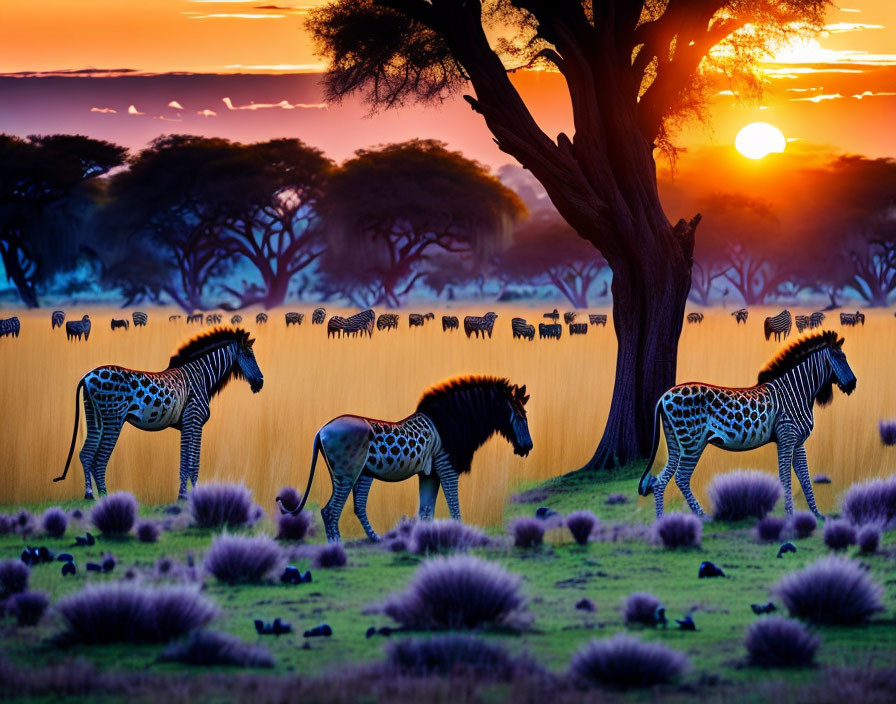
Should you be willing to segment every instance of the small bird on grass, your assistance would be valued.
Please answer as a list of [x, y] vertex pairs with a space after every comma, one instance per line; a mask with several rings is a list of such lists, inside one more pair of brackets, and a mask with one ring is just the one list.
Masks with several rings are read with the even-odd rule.
[[777, 554], [777, 558], [782, 558], [784, 554], [789, 553], [797, 553], [797, 548], [793, 543], [789, 542], [785, 542], [780, 548]]

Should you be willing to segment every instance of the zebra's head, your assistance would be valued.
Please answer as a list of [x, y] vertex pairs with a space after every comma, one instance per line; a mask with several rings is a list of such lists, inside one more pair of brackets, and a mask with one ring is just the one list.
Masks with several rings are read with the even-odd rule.
[[240, 376], [244, 377], [248, 382], [253, 393], [260, 391], [263, 385], [264, 379], [256, 360], [253, 349], [255, 339], [246, 337], [245, 341], [238, 344], [236, 363]]
[[530, 397], [526, 393], [526, 386], [519, 387], [513, 384], [510, 388], [508, 403], [510, 411], [507, 428], [501, 430], [502, 434], [510, 441], [514, 449], [514, 453], [520, 456], [527, 456], [533, 447], [533, 443], [529, 431], [525, 405]]
[[[857, 383], [857, 378], [850, 367], [845, 354], [842, 349], [844, 338], [841, 338], [829, 347], [829, 360], [831, 367], [831, 375], [829, 383], [826, 386], [830, 389], [833, 383], [837, 384], [841, 391], [848, 395], [852, 393], [856, 387]], [[824, 405], [823, 399], [817, 398], [816, 400], [822, 405]]]

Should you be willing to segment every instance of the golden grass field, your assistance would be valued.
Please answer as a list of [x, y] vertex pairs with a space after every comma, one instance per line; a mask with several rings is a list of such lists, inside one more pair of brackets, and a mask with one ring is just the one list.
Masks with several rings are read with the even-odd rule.
[[[507, 497], [525, 483], [549, 478], [578, 468], [590, 458], [605, 422], [612, 388], [615, 346], [613, 328], [590, 328], [587, 336], [530, 342], [511, 339], [510, 318], [517, 314], [537, 323], [553, 303], [533, 308], [490, 304], [499, 314], [493, 340], [466, 339], [462, 332], [442, 333], [439, 310], [425, 328], [408, 329], [405, 310], [398, 331], [375, 333], [372, 339], [327, 340], [325, 326], [310, 326], [310, 304], [293, 307], [307, 314], [303, 326], [286, 329], [282, 310], [270, 311], [270, 323], [256, 326], [253, 311], [244, 313], [244, 325], [257, 337], [256, 356], [266, 379], [263, 391], [254, 396], [244, 382], [234, 382], [214, 401], [203, 439], [200, 481], [243, 481], [266, 508], [283, 484], [305, 489], [313, 437], [318, 427], [339, 414], [350, 413], [384, 419], [400, 419], [413, 412], [424, 389], [452, 375], [478, 373], [506, 376], [530, 391], [529, 417], [534, 449], [527, 459], [516, 457], [504, 439], [493, 438], [476, 456], [471, 475], [461, 478], [461, 507], [465, 520], [480, 525], [500, 523]], [[169, 309], [150, 308], [147, 328], [110, 332], [110, 317], [126, 317], [123, 310], [68, 306], [68, 321], [89, 312], [94, 327], [88, 343], [67, 342], [63, 329], [50, 330], [50, 311], [2, 311], [2, 318], [17, 313], [23, 326], [20, 339], [0, 338], [0, 504], [71, 499], [83, 496], [83, 474], [77, 454], [84, 437], [83, 410], [74, 462], [66, 482], [52, 483], [63, 467], [72, 432], [76, 381], [88, 370], [103, 363], [148, 370], [162, 370], [176, 347], [206, 327], [168, 322]], [[834, 509], [839, 494], [853, 481], [892, 473], [896, 450], [880, 445], [877, 420], [896, 416], [896, 367], [893, 363], [896, 323], [890, 311], [869, 312], [865, 328], [845, 329], [845, 351], [858, 379], [857, 391], [849, 398], [836, 391], [833, 405], [816, 413], [816, 430], [807, 444], [810, 472], [830, 474], [834, 484], [815, 487], [822, 511]], [[684, 325], [679, 362], [679, 381], [700, 380], [723, 385], [746, 386], [754, 383], [758, 370], [781, 346], [762, 337], [762, 319], [773, 310], [751, 309], [749, 324], [736, 326], [728, 310], [708, 309], [702, 325]], [[143, 502], [168, 503], [177, 497], [180, 433], [171, 429], [155, 434], [125, 426], [106, 473], [109, 491], [130, 490]], [[694, 475], [694, 489], [705, 504], [705, 488], [714, 473], [737, 468], [758, 468], [776, 474], [775, 446], [746, 453], [729, 453], [709, 447]], [[376, 483], [370, 493], [369, 514], [375, 529], [385, 531], [402, 515], [416, 512], [416, 481], [399, 484]], [[322, 504], [329, 497], [329, 478], [321, 461], [310, 498]], [[363, 534], [349, 506], [343, 515], [342, 530], [349, 537]], [[449, 311], [454, 314], [483, 313], [487, 308], [475, 303]], [[829, 314], [826, 327], [840, 328], [837, 312]], [[670, 484], [666, 499], [680, 501], [679, 491]], [[640, 510], [650, 510], [652, 499], [639, 499]], [[330, 306], [327, 314], [347, 312]], [[447, 513], [441, 497], [438, 512]]]

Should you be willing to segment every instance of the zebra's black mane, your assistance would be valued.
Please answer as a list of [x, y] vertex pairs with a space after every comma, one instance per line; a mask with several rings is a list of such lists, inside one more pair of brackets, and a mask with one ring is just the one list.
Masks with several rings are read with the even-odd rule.
[[425, 414], [433, 422], [455, 470], [459, 473], [469, 472], [474, 452], [498, 431], [509, 439], [509, 404], [514, 397], [515, 389], [507, 379], [487, 376], [466, 376], [452, 379], [431, 388], [424, 393], [417, 407], [417, 412]]
[[180, 367], [195, 360], [214, 349], [233, 342], [246, 347], [249, 343], [249, 333], [241, 328], [225, 328], [221, 327], [196, 336], [180, 347], [170, 359], [168, 368]]
[[766, 383], [780, 378], [795, 368], [813, 354], [822, 349], [836, 345], [838, 341], [838, 334], [834, 331], [823, 331], [798, 339], [782, 350], [760, 370], [758, 377], [758, 384]]

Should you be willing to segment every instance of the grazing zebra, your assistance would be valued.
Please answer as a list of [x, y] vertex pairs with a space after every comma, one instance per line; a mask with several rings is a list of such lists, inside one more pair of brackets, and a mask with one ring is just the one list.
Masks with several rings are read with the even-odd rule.
[[91, 322], [88, 315], [85, 314], [80, 321], [73, 321], [67, 322], [65, 326], [67, 338], [69, 341], [76, 337], [79, 341], [83, 335], [85, 341], [88, 341], [91, 328]]
[[702, 323], [704, 318], [704, 314], [699, 312], [694, 312], [687, 314], [686, 319], [689, 324], [697, 324]]
[[268, 322], [268, 316], [266, 313], [262, 312], [263, 313], [258, 313], [256, 316], [256, 324], [264, 324]]
[[423, 327], [425, 322], [424, 316], [420, 314], [412, 313], [408, 315], [409, 328], [414, 327]]
[[312, 314], [312, 325], [323, 324], [325, 320], [326, 316], [326, 310], [323, 308], [315, 308]]
[[187, 324], [197, 323], [201, 324], [203, 321], [203, 317], [204, 317], [202, 313], [195, 314], [191, 314], [187, 316]]
[[732, 312], [731, 315], [735, 317], [736, 323], [737, 324], [743, 323], [746, 324], [748, 317], [748, 309], [742, 308]]
[[488, 312], [483, 316], [466, 316], [464, 319], [464, 327], [467, 338], [471, 336], [474, 332], [478, 339], [481, 333], [484, 340], [486, 332], [491, 339], [495, 320], [498, 316], [493, 312]]
[[353, 415], [340, 416], [325, 424], [315, 435], [308, 483], [300, 505], [292, 512], [298, 514], [303, 508], [313, 481], [318, 454], [322, 454], [331, 478], [333, 494], [321, 511], [328, 541], [340, 541], [338, 523], [349, 493], [353, 493], [354, 511], [369, 538], [379, 540], [366, 515], [367, 498], [373, 479], [395, 482], [419, 476], [419, 518], [431, 521], [439, 488], [443, 489], [452, 519], [461, 520], [457, 488], [459, 475], [470, 471], [473, 455], [493, 434], [498, 433], [512, 444], [515, 454], [526, 457], [532, 448], [525, 407], [529, 398], [524, 387], [513, 386], [506, 379], [472, 376], [448, 381], [429, 389], [422, 397], [414, 414], [397, 422], [370, 419]]
[[182, 315], [176, 314], [172, 315], [171, 314], [168, 318], [169, 322], [174, 322], [178, 321], [182, 319]]
[[363, 337], [365, 333], [372, 337], [375, 314], [371, 308], [346, 318], [338, 316], [332, 316], [328, 322], [327, 332], [328, 338], [332, 335], [339, 337], [351, 335], [353, 338], [359, 334]]
[[865, 324], [865, 315], [858, 311], [854, 314], [846, 313], [840, 313], [840, 321], [842, 326], [855, 326], [860, 323], [863, 325]]
[[[222, 321], [222, 315], [218, 313], [213, 314], [208, 314], [206, 317], [206, 325], [219, 325]], [[201, 315], [200, 318], [201, 321]]]
[[777, 315], [772, 317], [767, 317], [764, 322], [764, 331], [765, 339], [768, 340], [774, 332], [776, 342], [786, 338], [790, 334], [792, 322], [791, 313], [786, 309]]
[[142, 326], [146, 326], [148, 319], [146, 312], [136, 311], [132, 313], [132, 317], [133, 323], [135, 327]]
[[232, 325], [236, 325], [242, 323], [242, 316], [237, 314], [231, 317], [230, 321]]
[[[786, 513], [790, 516], [794, 511], [791, 484], [791, 470], [795, 470], [811, 512], [820, 517], [814, 498], [804, 445], [814, 426], [813, 407], [816, 402], [822, 407], [832, 401], [834, 383], [847, 395], [856, 388], [856, 379], [842, 350], [844, 340], [832, 331], [824, 331], [797, 340], [780, 352], [759, 372], [757, 385], [749, 388], [729, 388], [700, 383], [679, 384], [662, 395], [655, 408], [653, 449], [650, 460], [639, 484], [639, 494], [646, 496], [652, 490], [655, 496], [657, 517], [663, 514], [663, 496], [666, 486], [673, 476], [693, 512], [702, 516], [703, 511], [690, 489], [690, 478], [703, 451], [708, 444], [735, 451], [753, 449], [771, 442], [777, 443], [779, 476], [784, 488]], [[669, 459], [658, 478], [648, 474], [658, 449], [660, 419], [667, 442]]]
[[559, 319], [560, 315], [556, 307], [552, 312], [548, 313], [544, 313], [542, 317], [550, 319], [556, 323]]
[[387, 313], [379, 316], [376, 323], [377, 330], [384, 331], [382, 330], [397, 329], [398, 327], [399, 315]]
[[287, 312], [285, 315], [285, 322], [287, 327], [291, 325], [295, 325], [300, 326], [304, 319], [304, 314], [296, 312]]
[[810, 328], [813, 329], [821, 326], [825, 318], [824, 313], [820, 312], [813, 312], [810, 317]]
[[106, 495], [105, 471], [110, 456], [125, 421], [142, 430], [156, 431], [173, 426], [181, 431], [181, 449], [179, 499], [186, 499], [187, 479], [195, 487], [198, 477], [202, 429], [210, 415], [210, 400], [234, 378], [247, 380], [254, 394], [262, 388], [263, 378], [253, 352], [254, 340], [242, 329], [220, 328], [197, 336], [182, 346], [171, 358], [167, 369], [160, 372], [137, 371], [114, 366], [97, 367], [83, 376], [76, 386], [76, 414], [71, 446], [63, 473], [53, 481], [65, 479], [73, 455], [78, 434], [78, 397], [82, 389], [87, 435], [80, 457], [85, 477], [85, 499], [93, 499], [92, 478], [100, 495]]
[[796, 326], [798, 332], [802, 332], [806, 329], [811, 328], [811, 320], [809, 316], [803, 315], [794, 315], [794, 322]]
[[111, 330], [113, 331], [118, 328], [123, 328], [126, 332], [129, 328], [129, 321], [126, 319], [122, 319], [118, 320], [113, 318], [111, 321]]
[[589, 324], [596, 326], [606, 326], [607, 320], [607, 315], [603, 314], [589, 314]]
[[65, 312], [61, 310], [57, 310], [52, 313], [51, 320], [51, 330], [63, 326], [65, 319]]
[[20, 322], [17, 316], [14, 316], [7, 319], [0, 319], [0, 337], [10, 336], [13, 337], [18, 337], [20, 333]]
[[551, 338], [559, 340], [561, 338], [562, 328], [559, 323], [548, 324], [540, 323], [539, 326], [539, 338]]
[[424, 320], [432, 320], [435, 318], [435, 314], [431, 312], [428, 312], [424, 314]]
[[569, 323], [569, 335], [583, 335], [587, 334], [588, 330], [588, 325], [584, 323]]
[[450, 330], [455, 330], [459, 329], [459, 321], [456, 316], [452, 316], [442, 315], [442, 324], [443, 332]]
[[574, 322], [576, 318], [577, 314], [575, 311], [570, 311], [563, 314], [564, 321], [566, 324], [570, 324]]
[[511, 323], [513, 339], [522, 338], [530, 340], [534, 340], [535, 334], [535, 329], [534, 325], [528, 324], [525, 318], [513, 317]]

